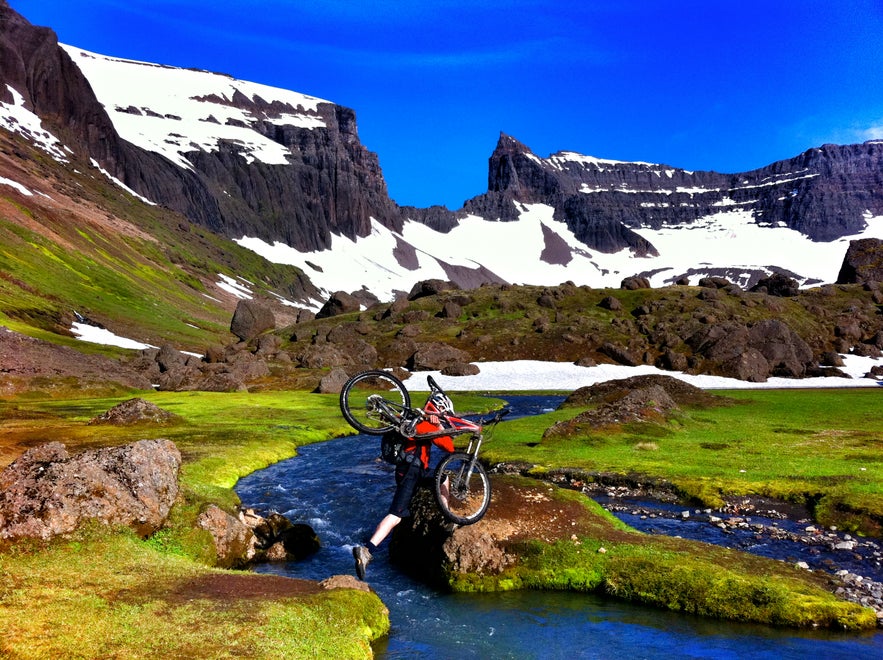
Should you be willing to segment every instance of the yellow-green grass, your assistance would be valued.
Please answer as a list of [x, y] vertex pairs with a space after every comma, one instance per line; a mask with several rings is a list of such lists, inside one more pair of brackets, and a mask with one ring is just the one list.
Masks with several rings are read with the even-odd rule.
[[730, 391], [717, 393], [735, 401], [730, 405], [679, 410], [666, 421], [633, 423], [598, 429], [584, 428], [576, 434], [544, 437], [543, 432], [556, 421], [573, 418], [581, 409], [565, 409], [546, 415], [517, 420], [500, 427], [492, 442], [486, 444], [484, 454], [489, 461], [522, 461], [537, 466], [537, 471], [560, 468], [575, 468], [591, 473], [610, 473], [668, 480], [684, 494], [708, 506], [720, 506], [725, 495], [764, 495], [812, 506], [821, 522], [877, 534], [883, 513], [883, 388]]
[[[130, 534], [91, 526], [66, 539], [58, 539], [50, 543], [21, 542], [0, 553], [0, 658], [294, 658], [315, 657], [358, 658], [371, 657], [370, 642], [386, 633], [389, 624], [385, 607], [374, 593], [348, 589], [327, 591], [316, 589], [300, 594], [293, 580], [290, 594], [277, 588], [262, 597], [260, 587], [248, 597], [226, 596], [226, 589], [215, 590], [229, 574], [162, 551]], [[255, 580], [270, 581], [270, 576], [254, 576]]]
[[239, 502], [232, 488], [240, 477], [296, 453], [296, 447], [349, 432], [337, 410], [337, 397], [294, 392], [256, 393], [149, 393], [143, 396], [182, 419], [166, 426], [114, 427], [87, 423], [123, 399], [35, 400], [0, 401], [0, 442], [6, 450], [4, 465], [27, 447], [53, 440], [64, 442], [72, 453], [85, 448], [123, 444], [143, 438], [167, 437], [175, 441], [183, 456], [180, 502], [173, 508], [167, 527], [144, 541], [128, 532], [94, 527], [51, 543], [21, 542], [0, 545], [0, 627], [5, 631], [0, 646], [0, 657], [26, 658], [159, 657], [370, 657], [370, 642], [388, 630], [388, 614], [376, 594], [346, 589], [286, 597], [212, 598], [192, 592], [191, 585], [238, 574], [212, 568], [211, 536], [195, 526], [195, 518], [208, 501], [230, 510]]

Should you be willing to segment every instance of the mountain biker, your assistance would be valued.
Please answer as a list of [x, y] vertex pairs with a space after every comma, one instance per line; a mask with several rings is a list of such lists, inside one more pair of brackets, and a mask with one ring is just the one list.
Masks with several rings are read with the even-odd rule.
[[[396, 462], [395, 473], [396, 489], [387, 514], [378, 524], [370, 539], [363, 545], [356, 546], [353, 550], [356, 572], [359, 578], [364, 580], [367, 567], [378, 547], [403, 518], [410, 515], [409, 507], [418, 487], [430, 480], [429, 469], [430, 450], [433, 444], [448, 452], [454, 452], [453, 439], [449, 436], [441, 436], [426, 440], [421, 440], [417, 437], [404, 437], [401, 458]], [[416, 424], [415, 436], [436, 432], [445, 427], [444, 413], [453, 414], [453, 405], [449, 397], [440, 392], [433, 392], [422, 409], [425, 417]], [[446, 497], [447, 481], [441, 487], [442, 497]]]

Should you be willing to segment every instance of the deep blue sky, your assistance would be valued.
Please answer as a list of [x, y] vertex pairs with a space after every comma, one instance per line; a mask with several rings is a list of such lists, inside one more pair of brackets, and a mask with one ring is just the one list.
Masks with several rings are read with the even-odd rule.
[[847, 144], [883, 137], [883, 4], [878, 0], [659, 0], [450, 0], [446, 1], [340, 0], [10, 0], [10, 5], [32, 23], [52, 27], [63, 42], [102, 54], [228, 73], [236, 77], [314, 95], [355, 109], [362, 143], [377, 154], [393, 199], [403, 205], [460, 207], [465, 200], [487, 190], [487, 162], [502, 131], [515, 137], [543, 158], [562, 149], [608, 159], [650, 161], [692, 170], [736, 172], [758, 168], [828, 142]]

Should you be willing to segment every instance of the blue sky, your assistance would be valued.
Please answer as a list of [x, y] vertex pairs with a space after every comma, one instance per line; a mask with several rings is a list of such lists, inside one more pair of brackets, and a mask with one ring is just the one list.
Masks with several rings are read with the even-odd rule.
[[487, 162], [502, 131], [521, 141], [543, 158], [562, 149], [608, 159], [649, 161], [692, 170], [747, 171], [827, 143], [854, 143], [883, 137], [883, 4], [878, 0], [728, 0], [610, 0], [565, 2], [553, 0], [440, 0], [431, 2], [330, 0], [9, 0], [12, 7], [34, 24], [53, 27], [62, 42], [107, 55], [227, 73], [239, 78], [318, 96], [356, 110], [361, 142], [378, 156], [392, 198], [401, 205], [460, 207], [466, 199], [487, 191]]

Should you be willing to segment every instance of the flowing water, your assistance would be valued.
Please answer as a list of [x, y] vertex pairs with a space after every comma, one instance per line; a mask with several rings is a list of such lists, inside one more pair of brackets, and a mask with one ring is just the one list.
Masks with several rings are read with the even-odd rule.
[[[389, 562], [384, 544], [369, 567], [366, 579], [390, 610], [391, 632], [373, 649], [378, 658], [600, 658], [804, 658], [883, 658], [883, 633], [852, 635], [824, 632], [798, 632], [762, 626], [726, 623], [635, 606], [594, 595], [533, 591], [492, 594], [449, 594], [437, 592], [401, 573]], [[352, 548], [363, 542], [386, 512], [394, 487], [392, 467], [376, 461], [380, 444], [376, 437], [357, 435], [299, 448], [298, 456], [243, 478], [236, 488], [243, 504], [260, 512], [279, 511], [295, 522], [310, 524], [321, 539], [322, 550], [302, 562], [270, 563], [257, 566], [255, 571], [318, 580], [337, 574], [354, 574]], [[508, 398], [516, 414], [532, 414], [556, 407], [561, 397], [526, 396]]]

